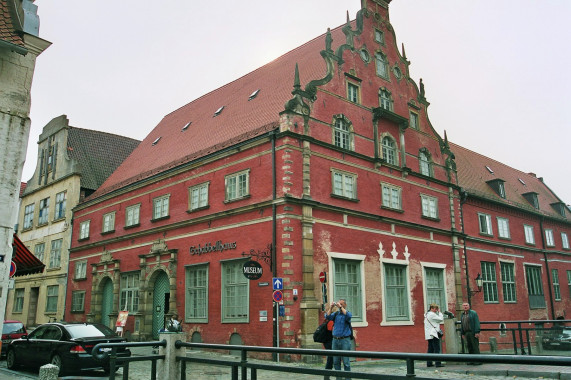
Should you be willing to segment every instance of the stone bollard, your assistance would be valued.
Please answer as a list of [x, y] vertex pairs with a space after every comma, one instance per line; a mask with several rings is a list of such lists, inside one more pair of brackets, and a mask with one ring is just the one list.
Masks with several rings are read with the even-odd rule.
[[491, 353], [498, 353], [498, 349], [497, 338], [492, 336], [492, 337], [489, 338], [490, 349]]
[[38, 380], [57, 380], [58, 378], [59, 371], [59, 367], [56, 366], [52, 364], [47, 364], [40, 367]]
[[458, 335], [456, 331], [455, 319], [446, 318], [448, 319], [444, 319], [444, 330], [445, 334], [444, 336], [444, 340], [446, 344], [446, 352], [442, 353], [453, 354], [458, 354], [460, 351], [460, 340]]
[[159, 340], [166, 340], [166, 347], [159, 347], [159, 355], [165, 355], [164, 361], [157, 361], [157, 379], [173, 380], [181, 378], [181, 362], [176, 360], [176, 356], [186, 356], [186, 347], [182, 347], [178, 349], [174, 346], [177, 340], [185, 341], [186, 337], [185, 333], [164, 332], [159, 334]]

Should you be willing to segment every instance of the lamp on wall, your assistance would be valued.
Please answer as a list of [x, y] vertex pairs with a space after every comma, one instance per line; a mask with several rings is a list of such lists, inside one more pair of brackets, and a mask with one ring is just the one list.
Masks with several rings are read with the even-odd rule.
[[473, 295], [482, 291], [483, 284], [483, 280], [481, 277], [480, 273], [479, 272], [476, 278], [475, 277], [475, 282], [478, 290], [472, 290], [471, 289], [470, 294]]

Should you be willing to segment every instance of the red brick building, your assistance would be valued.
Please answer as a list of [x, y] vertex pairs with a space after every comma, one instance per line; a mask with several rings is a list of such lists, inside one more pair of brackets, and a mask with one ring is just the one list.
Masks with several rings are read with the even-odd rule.
[[[429, 303], [438, 302], [443, 309], [456, 310], [466, 293], [461, 207], [475, 207], [475, 197], [461, 205], [461, 190], [453, 150], [429, 123], [424, 87], [409, 77], [409, 60], [398, 48], [388, 17], [388, 1], [368, 0], [353, 20], [287, 53], [264, 66], [169, 113], [96, 193], [75, 209], [69, 281], [66, 320], [114, 322], [119, 310], [130, 310], [127, 329], [135, 340], [150, 338], [162, 327], [165, 316], [176, 312], [184, 319], [184, 329], [192, 341], [273, 345], [278, 338], [280, 347], [307, 347], [313, 345], [312, 334], [321, 317], [322, 302], [346, 298], [360, 350], [378, 350], [378, 341], [391, 341], [394, 351], [423, 351], [425, 346], [422, 330], [423, 315]], [[264, 274], [257, 280], [247, 280], [242, 267], [249, 259], [260, 262]], [[274, 307], [272, 283], [274, 277], [283, 278], [283, 309]], [[272, 323], [273, 313], [280, 313], [277, 333]], [[323, 286], [319, 279], [322, 271], [327, 275]], [[566, 218], [560, 224], [570, 229]], [[394, 341], [394, 335], [408, 338]], [[470, 261], [470, 274], [476, 265]]]

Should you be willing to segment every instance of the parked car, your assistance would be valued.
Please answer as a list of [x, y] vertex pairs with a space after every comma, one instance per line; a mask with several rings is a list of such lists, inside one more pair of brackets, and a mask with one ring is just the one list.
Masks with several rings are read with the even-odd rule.
[[[7, 348], [6, 364], [10, 370], [22, 365], [37, 367], [50, 363], [60, 367], [60, 375], [70, 373], [77, 373], [83, 370], [91, 370], [102, 369], [108, 374], [110, 370], [108, 355], [102, 360], [97, 359], [92, 356], [92, 349], [96, 344], [105, 343], [125, 342], [126, 339], [118, 336], [109, 328], [101, 324], [93, 323], [49, 323], [38, 326], [33, 332], [11, 342]], [[117, 357], [127, 357], [131, 355], [130, 349], [122, 348], [117, 351]]]
[[9, 344], [12, 340], [17, 339], [27, 334], [26, 328], [22, 322], [14, 320], [5, 320], [3, 326], [1, 339], [2, 341], [1, 356], [5, 356], [7, 348]]
[[561, 327], [559, 328], [554, 328], [550, 330], [543, 336], [542, 341], [544, 349], [562, 350], [571, 350], [571, 327]]

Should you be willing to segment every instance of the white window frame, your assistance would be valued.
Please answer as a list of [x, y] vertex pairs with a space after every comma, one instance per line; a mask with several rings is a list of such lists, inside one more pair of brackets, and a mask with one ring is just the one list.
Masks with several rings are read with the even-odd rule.
[[[382, 298], [383, 308], [382, 325], [405, 325], [412, 324], [411, 298], [410, 274], [408, 263], [403, 263], [399, 259], [397, 263], [392, 260], [382, 260], [381, 264], [382, 292], [384, 296]], [[387, 266], [400, 267], [404, 270], [404, 276], [403, 274], [405, 288], [403, 301], [405, 302], [408, 316], [402, 319], [394, 318], [388, 318], [388, 310], [387, 299], [389, 296], [387, 293], [387, 283], [386, 274]]]
[[[335, 169], [330, 169], [331, 173], [332, 193], [334, 195], [343, 197], [351, 199], [357, 199], [357, 175], [352, 173], [342, 171]], [[335, 185], [339, 183], [336, 179], [340, 179], [340, 188]]]
[[139, 297], [140, 283], [140, 271], [136, 271], [132, 272], [127, 272], [121, 273], [120, 282], [120, 300], [119, 311], [129, 311], [130, 313], [134, 313], [139, 311], [139, 305], [140, 301]]
[[57, 193], [55, 199], [55, 201], [54, 220], [58, 220], [64, 218], [65, 218], [66, 206], [66, 201], [67, 193], [68, 192], [64, 191], [63, 192]]
[[45, 312], [48, 313], [52, 313], [57, 312], [58, 308], [59, 290], [59, 285], [48, 285], [46, 288], [46, 297]]
[[484, 303], [499, 303], [499, 293], [497, 281], [496, 264], [495, 262], [485, 261], [481, 261], [481, 274], [483, 281], [483, 286], [482, 290]]
[[545, 233], [546, 245], [548, 247], [553, 247], [555, 246], [553, 230], [551, 229], [545, 229]]
[[250, 190], [249, 179], [250, 169], [248, 169], [225, 176], [225, 201], [227, 202], [241, 199], [246, 197], [250, 195]]
[[375, 29], [375, 36], [374, 34], [375, 42], [376, 42], [383, 45], [385, 44], [384, 39], [384, 32], [378, 29]]
[[140, 208], [141, 204], [139, 203], [140, 204], [136, 204], [126, 207], [125, 216], [125, 226], [128, 227], [135, 226], [140, 224]]
[[24, 230], [33, 228], [34, 212], [35, 204], [33, 203], [31, 204], [26, 206], [25, 209], [23, 227]]
[[562, 248], [564, 249], [568, 249], [570, 248], [568, 236], [566, 232], [561, 232]]
[[492, 236], [493, 236], [493, 232], [491, 215], [489, 214], [482, 213], [478, 213], [479, 229], [479, 233], [483, 235]]
[[448, 303], [447, 293], [446, 268], [446, 264], [435, 263], [431, 262], [420, 262], [422, 268], [423, 284], [423, 298], [425, 301], [425, 310], [429, 310], [429, 304], [437, 300], [430, 299], [428, 292], [428, 283], [426, 273], [427, 269], [430, 270], [442, 270], [442, 275], [443, 284], [442, 293], [443, 303], [437, 302], [439, 305], [441, 310], [446, 310]]
[[[209, 291], [209, 263], [201, 264], [186, 266], [185, 270], [186, 274], [185, 283], [186, 281], [185, 298], [185, 322], [190, 323], [208, 323], [208, 319], [209, 311], [208, 307]], [[198, 278], [204, 274], [204, 278]]]
[[85, 310], [85, 295], [86, 291], [84, 290], [79, 290], [77, 291], [72, 291], [72, 293], [71, 312], [84, 312]]
[[438, 206], [438, 198], [424, 194], [420, 194], [421, 200], [421, 204], [422, 216], [426, 218], [435, 219], [439, 219]]
[[364, 327], [368, 326], [366, 310], [366, 297], [365, 274], [365, 270], [364, 266], [366, 255], [353, 254], [337, 252], [327, 252], [328, 260], [328, 266], [332, 275], [328, 276], [327, 283], [328, 281], [328, 297], [332, 300], [336, 298], [335, 289], [335, 260], [354, 261], [358, 262], [359, 268], [360, 298], [360, 303], [361, 305], [360, 310], [356, 310], [355, 305], [347, 304], [348, 310], [357, 315], [363, 316], [358, 320], [352, 321], [352, 326], [357, 327]]
[[48, 197], [41, 200], [40, 201], [39, 205], [38, 226], [47, 224], [49, 220], [49, 204], [50, 198]]
[[421, 174], [431, 177], [432, 175], [431, 164], [429, 156], [426, 152], [420, 150], [418, 160], [419, 158], [419, 170]]
[[81, 261], [77, 261], [75, 264], [74, 275], [74, 279], [77, 280], [82, 279], [86, 279], [87, 277], [87, 260], [83, 260]]
[[527, 244], [531, 244], [535, 245], [534, 228], [533, 226], [524, 224], [524, 227], [525, 241]]
[[337, 115], [334, 119], [333, 124], [333, 144], [338, 147], [348, 150], [353, 150], [353, 140], [352, 125], [348, 119], [341, 115]]
[[34, 254], [38, 259], [39, 260], [43, 262], [44, 261], [45, 251], [45, 243], [43, 242], [39, 243], [37, 243], [34, 247]]
[[79, 238], [80, 240], [84, 239], [88, 239], [90, 235], [90, 220], [86, 220], [88, 221], [81, 222], [80, 225], [80, 231]]
[[509, 219], [507, 218], [501, 217], [497, 217], [498, 233], [498, 237], [501, 238], [505, 239], [509, 239], [511, 238], [509, 224]]
[[57, 239], [51, 241], [50, 257], [49, 268], [59, 268], [61, 265], [61, 260], [63, 243], [63, 239]]
[[384, 88], [381, 88], [378, 95], [379, 99], [379, 106], [384, 109], [391, 111], [393, 111], [394, 107], [394, 103], [391, 94], [391, 92]]
[[517, 289], [515, 277], [516, 276], [515, 271], [515, 263], [512, 261], [499, 260], [500, 268], [500, 278], [502, 283], [503, 303], [517, 303]]
[[551, 270], [552, 279], [551, 277], [553, 287], [554, 297], [555, 301], [561, 301], [561, 292], [559, 278], [558, 271], [559, 270], [555, 268]]
[[387, 208], [395, 210], [402, 210], [402, 189], [399, 187], [391, 184], [385, 183], [381, 183], [382, 205], [383, 208]]
[[[221, 262], [221, 308], [220, 312], [221, 318], [221, 323], [249, 323], [250, 310], [249, 309], [249, 285], [250, 281], [243, 276], [243, 266], [244, 260], [229, 260]], [[226, 270], [229, 266], [232, 271], [230, 279]]]
[[169, 217], [169, 208], [170, 194], [166, 194], [153, 199], [153, 220]]
[[[398, 165], [398, 148], [396, 142], [392, 137], [386, 135], [381, 137], [381, 154], [386, 163], [392, 165]], [[386, 143], [386, 142], [390, 142], [390, 145]]]
[[189, 210], [191, 211], [201, 209], [207, 207], [209, 204], [209, 186], [210, 182], [206, 182], [189, 187]]
[[569, 289], [570, 299], [571, 297], [571, 270], [566, 270], [567, 279], [568, 283], [568, 291]]
[[352, 102], [358, 104], [360, 104], [360, 86], [357, 84], [353, 82], [349, 81], [347, 81], [347, 99]]
[[103, 220], [102, 233], [111, 232], [115, 231], [115, 211], [109, 213], [107, 213], [103, 215]]

